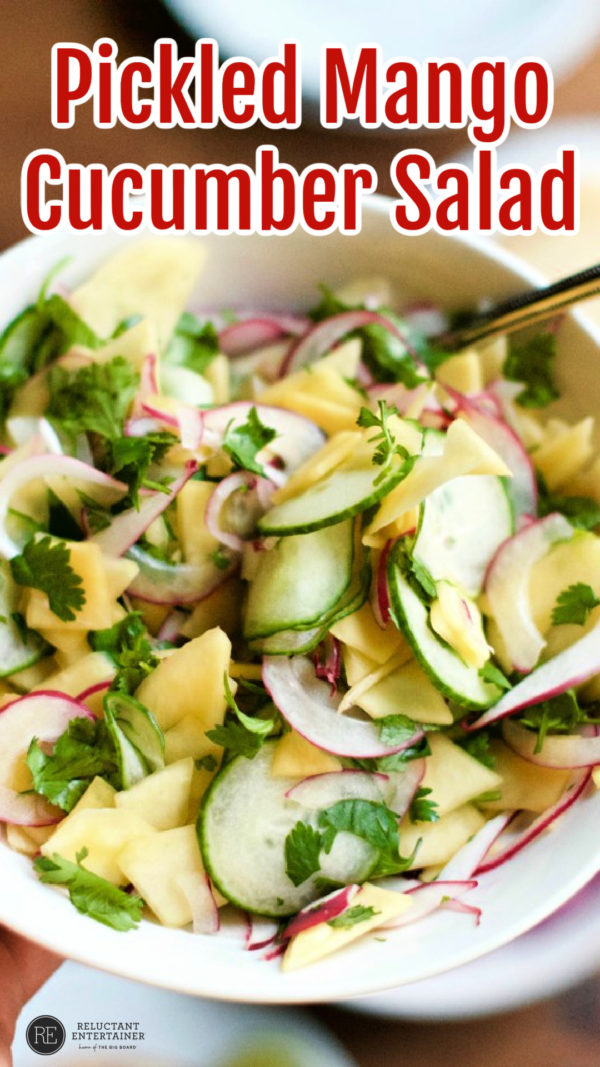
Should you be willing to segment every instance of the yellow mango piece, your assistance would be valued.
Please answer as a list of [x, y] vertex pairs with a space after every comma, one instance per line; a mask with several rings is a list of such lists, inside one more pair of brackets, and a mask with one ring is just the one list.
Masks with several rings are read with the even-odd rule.
[[378, 666], [376, 662], [350, 646], [343, 646], [342, 657], [347, 681], [349, 686], [353, 687], [365, 677], [376, 670]]
[[192, 758], [188, 757], [172, 764], [142, 779], [130, 788], [117, 793], [114, 800], [117, 809], [136, 812], [143, 816], [155, 829], [162, 831], [184, 825], [187, 821], [194, 762]]
[[435, 373], [437, 381], [465, 394], [478, 393], [483, 387], [483, 380], [480, 361], [478, 355], [475, 351], [469, 350], [465, 352], [451, 357], [442, 364]]
[[143, 623], [152, 635], [156, 636], [165, 619], [172, 609], [170, 605], [155, 604], [148, 602], [132, 598], [132, 609], [140, 612]]
[[156, 325], [161, 351], [166, 345], [181, 313], [186, 307], [197, 277], [205, 261], [206, 253], [201, 242], [163, 237], [159, 240], [126, 245], [102, 264], [91, 278], [72, 292], [70, 302], [82, 319], [102, 337], [110, 336], [120, 322], [134, 314], [146, 316]]
[[418, 525], [419, 517], [419, 508], [415, 508], [410, 509], [394, 521], [383, 527], [374, 533], [364, 532], [362, 536], [362, 543], [368, 547], [379, 550], [383, 549], [389, 540], [394, 540], [398, 537], [402, 536], [406, 533], [415, 531]]
[[99, 546], [90, 540], [82, 542], [66, 542], [70, 554], [69, 563], [71, 567], [82, 579], [81, 591], [86, 599], [72, 621], [63, 621], [51, 611], [46, 594], [36, 589], [28, 589], [26, 597], [26, 620], [29, 627], [37, 630], [56, 629], [72, 631], [84, 631], [107, 628], [113, 624], [115, 606], [105, 571], [105, 560]]
[[90, 687], [106, 681], [112, 681], [115, 674], [115, 665], [108, 656], [101, 652], [92, 652], [87, 644], [87, 653], [76, 662], [65, 668], [49, 676], [32, 689], [50, 689], [65, 693], [69, 696], [75, 697], [86, 689]]
[[476, 344], [476, 350], [480, 364], [484, 387], [501, 377], [508, 350], [507, 336], [502, 335]]
[[43, 629], [43, 637], [56, 648], [56, 660], [61, 672], [72, 665], [77, 663], [90, 652], [90, 646], [87, 640], [87, 634], [82, 631], [65, 631], [58, 629]]
[[46, 656], [30, 667], [16, 673], [8, 677], [6, 681], [20, 693], [25, 693], [37, 687], [42, 687], [42, 683], [53, 674], [56, 672], [57, 664], [54, 656]]
[[341, 344], [317, 362], [314, 366], [330, 368], [345, 379], [355, 379], [362, 354], [363, 344], [361, 338], [352, 338]]
[[418, 505], [430, 493], [450, 479], [469, 474], [490, 474], [510, 476], [510, 472], [503, 461], [463, 419], [457, 418], [450, 426], [444, 438], [443, 454], [435, 456], [421, 456], [407, 477], [386, 496], [368, 528], [368, 534], [374, 533], [397, 519], [410, 509]]
[[400, 825], [400, 835], [401, 851], [403, 855], [410, 855], [421, 838], [421, 843], [415, 857], [414, 868], [444, 865], [476, 833], [482, 828], [486, 821], [483, 815], [471, 804], [466, 804], [443, 815], [437, 822], [420, 823], [412, 824], [407, 816]]
[[188, 714], [165, 731], [165, 763], [170, 764], [189, 756], [195, 759], [208, 755], [212, 755], [216, 758], [220, 758], [223, 750], [208, 738], [203, 724], [195, 714]]
[[403, 649], [405, 645], [405, 639], [398, 629], [390, 624], [383, 630], [379, 626], [374, 617], [370, 604], [366, 602], [359, 610], [347, 616], [335, 623], [329, 632], [345, 645], [351, 647], [376, 663], [382, 665], [395, 653]]
[[335, 434], [315, 453], [293, 472], [285, 485], [275, 491], [272, 498], [273, 504], [278, 504], [292, 497], [299, 495], [331, 473], [352, 455], [357, 446], [362, 443], [362, 434], [356, 430], [346, 430]]
[[218, 353], [211, 361], [204, 371], [203, 375], [212, 388], [214, 400], [214, 404], [224, 404], [228, 402], [231, 396], [230, 373], [230, 363], [228, 358], [222, 353]]
[[354, 428], [363, 400], [359, 393], [346, 383], [341, 375], [330, 366], [317, 363], [308, 369], [297, 372], [285, 378], [266, 389], [261, 396], [261, 402], [286, 408], [311, 419], [329, 435]]
[[230, 635], [239, 631], [241, 622], [241, 610], [245, 589], [244, 585], [235, 574], [216, 588], [210, 595], [199, 602], [183, 624], [181, 630], [182, 635], [189, 638], [197, 637], [213, 627], [217, 626]]
[[408, 648], [395, 653], [383, 664], [379, 665], [371, 672], [363, 677], [354, 685], [350, 687], [344, 695], [338, 707], [338, 712], [341, 713], [351, 708], [358, 703], [364, 694], [407, 662], [412, 654]]
[[84, 848], [88, 848], [88, 854], [83, 862], [84, 867], [116, 885], [124, 884], [129, 880], [118, 861], [119, 854], [130, 839], [157, 833], [153, 827], [136, 812], [130, 812], [113, 808], [79, 810], [71, 815], [61, 823], [41, 849], [43, 855], [51, 857], [54, 852], [75, 863], [77, 854]]
[[[502, 784], [501, 775], [488, 768], [442, 734], [435, 733], [428, 736], [432, 754], [426, 758], [425, 773], [422, 786], [431, 790], [430, 799], [436, 803], [438, 814], [443, 816], [485, 793], [498, 790]], [[427, 859], [427, 863], [437, 861]]]
[[156, 833], [151, 836], [130, 841], [119, 854], [119, 863], [127, 878], [134, 886], [163, 925], [179, 927], [189, 924], [192, 920], [192, 912], [186, 896], [178, 885], [178, 877], [187, 874], [205, 875], [194, 826], [185, 826]]
[[568, 486], [572, 478], [578, 474], [593, 457], [593, 442], [594, 420], [590, 415], [578, 423], [560, 431], [541, 443], [531, 455], [534, 465], [542, 474], [550, 490], [553, 491]]
[[324, 773], [340, 771], [342, 767], [339, 759], [315, 746], [295, 731], [292, 730], [282, 736], [275, 747], [271, 769], [272, 773], [275, 777], [297, 777], [302, 778]]
[[489, 659], [491, 650], [485, 638], [482, 616], [475, 602], [449, 582], [441, 580], [436, 583], [437, 597], [432, 603], [430, 613], [430, 624], [433, 630], [454, 649], [467, 665], [480, 669]]
[[559, 595], [573, 584], [583, 583], [589, 585], [595, 592], [596, 596], [600, 596], [600, 539], [591, 532], [578, 531], [572, 539], [557, 544], [541, 559], [535, 563], [531, 569], [529, 584], [529, 596], [533, 619], [540, 632], [544, 635], [550, 630], [552, 613]]
[[137, 575], [139, 570], [137, 564], [132, 560], [121, 558], [115, 558], [107, 555], [103, 555], [103, 563], [108, 589], [109, 597], [116, 599], [122, 595]]
[[158, 357], [159, 347], [159, 339], [156, 325], [151, 318], [144, 318], [119, 336], [90, 353], [95, 363], [106, 363], [119, 356], [127, 360], [136, 370], [140, 370], [147, 355], [154, 355]]
[[600, 503], [600, 456], [589, 467], [577, 473], [565, 488], [568, 495], [577, 495], [588, 496]]
[[100, 809], [115, 808], [115, 798], [117, 794], [113, 786], [102, 778], [97, 775], [92, 781], [61, 825], [64, 825], [67, 819], [84, 810]]
[[323, 922], [299, 933], [290, 942], [283, 957], [282, 969], [286, 972], [311, 964], [324, 957], [345, 947], [378, 927], [404, 913], [413, 903], [410, 896], [365, 883], [352, 899], [349, 908], [362, 907], [372, 909], [372, 914], [361, 922], [345, 927], [333, 927], [327, 922]]
[[202, 563], [219, 547], [219, 543], [206, 527], [205, 518], [206, 508], [214, 490], [214, 484], [207, 481], [189, 480], [178, 495], [176, 502], [176, 517], [178, 534], [184, 560], [192, 564]]
[[490, 751], [495, 763], [495, 770], [501, 777], [500, 796], [498, 800], [488, 801], [480, 805], [485, 811], [494, 812], [522, 809], [540, 814], [557, 802], [564, 791], [570, 775], [570, 771], [538, 766], [527, 761], [516, 754], [500, 740], [491, 742]]
[[186, 716], [193, 715], [205, 731], [222, 722], [226, 707], [224, 683], [224, 676], [228, 672], [231, 655], [231, 643], [227, 635], [217, 627], [195, 638], [163, 660], [143, 681], [137, 691], [136, 696], [155, 716], [162, 730], [167, 730]]
[[412, 660], [394, 671], [355, 698], [355, 703], [375, 719], [395, 714], [401, 714], [418, 722], [446, 725], [452, 724], [453, 717], [445, 701], [418, 663]]
[[186, 823], [195, 825], [200, 809], [202, 799], [211, 782], [219, 768], [219, 759], [215, 759], [213, 768], [211, 769], [194, 765], [190, 790], [188, 812]]

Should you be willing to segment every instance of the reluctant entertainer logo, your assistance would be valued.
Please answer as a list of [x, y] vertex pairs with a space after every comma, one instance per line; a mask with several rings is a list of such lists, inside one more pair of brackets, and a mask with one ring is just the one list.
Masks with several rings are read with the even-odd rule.
[[[553, 74], [544, 59], [529, 56], [514, 63], [501, 57], [475, 59], [468, 67], [455, 58], [432, 58], [419, 63], [403, 56], [386, 62], [378, 45], [359, 46], [352, 55], [343, 45], [330, 44], [321, 48], [320, 123], [327, 130], [355, 121], [367, 130], [466, 129], [473, 148], [471, 165], [451, 163], [438, 166], [430, 153], [403, 143], [390, 162], [389, 178], [397, 195], [390, 209], [390, 224], [402, 234], [467, 231], [478, 233], [576, 233], [579, 227], [579, 158], [577, 148], [567, 145], [536, 171], [524, 165], [499, 166], [497, 150], [514, 125], [533, 131], [545, 126], [551, 116], [554, 102]], [[104, 164], [68, 162], [50, 146], [30, 153], [22, 167], [21, 200], [23, 219], [31, 232], [131, 232], [287, 234], [299, 227], [314, 235], [360, 232], [363, 202], [377, 190], [378, 176], [371, 163], [350, 161], [336, 168], [315, 162], [299, 171], [279, 158], [277, 147], [267, 143], [256, 149], [254, 164], [153, 164], [146, 167], [124, 162], [109, 170]], [[234, 131], [260, 123], [266, 130], [297, 129], [302, 123], [301, 54], [297, 41], [282, 41], [278, 54], [259, 65], [241, 56], [220, 63], [216, 40], [198, 39], [193, 56], [179, 56], [176, 43], [167, 37], [156, 42], [152, 59], [136, 56], [119, 61], [117, 44], [110, 38], [101, 38], [91, 49], [76, 43], [56, 43], [52, 49], [51, 114], [55, 129], [70, 128], [85, 115], [98, 127], [210, 129], [221, 123]], [[368, 137], [356, 142], [367, 152]]]
[[70, 1034], [71, 1041], [77, 1044], [78, 1051], [88, 1051], [94, 1053], [108, 1051], [135, 1051], [139, 1044], [145, 1040], [145, 1033], [141, 1030], [139, 1021], [123, 1021], [98, 1020], [77, 1022], [76, 1027]]

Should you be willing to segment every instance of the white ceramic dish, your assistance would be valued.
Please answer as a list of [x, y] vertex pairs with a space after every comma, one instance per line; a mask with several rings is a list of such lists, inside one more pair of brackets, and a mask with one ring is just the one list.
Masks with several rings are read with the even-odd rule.
[[[466, 917], [447, 911], [388, 935], [385, 941], [369, 939], [314, 966], [283, 976], [278, 961], [266, 962], [244, 950], [241, 929], [219, 937], [194, 937], [186, 930], [170, 930], [145, 921], [136, 932], [121, 935], [78, 914], [62, 894], [38, 883], [29, 861], [1, 846], [0, 920], [63, 955], [121, 975], [179, 991], [221, 999], [265, 1003], [288, 1003], [338, 1000], [417, 981], [465, 963], [499, 947], [543, 920], [575, 893], [600, 869], [600, 843], [596, 829], [600, 814], [600, 793], [595, 793], [570, 810], [552, 833], [540, 838], [507, 865], [489, 873], [475, 892], [485, 914], [478, 929]], [[388, 219], [390, 201], [374, 198], [365, 213], [362, 233], [355, 237], [310, 237], [301, 231], [285, 238], [237, 237], [204, 238], [209, 257], [195, 300], [206, 306], [302, 307], [314, 300], [316, 286], [322, 279], [334, 286], [355, 277], [384, 274], [393, 281], [399, 301], [429, 300], [448, 307], [465, 305], [484, 297], [499, 298], [539, 279], [508, 254], [467, 241], [431, 234], [415, 239], [397, 236]], [[64, 277], [67, 285], [89, 274], [93, 267], [126, 239], [113, 234], [95, 237], [55, 236], [26, 241], [0, 257], [0, 289], [3, 295], [3, 320], [8, 321], [36, 292], [48, 268], [67, 254], [74, 258]], [[561, 405], [571, 413], [600, 412], [599, 338], [576, 315], [566, 316], [559, 331], [559, 383], [567, 394]]]

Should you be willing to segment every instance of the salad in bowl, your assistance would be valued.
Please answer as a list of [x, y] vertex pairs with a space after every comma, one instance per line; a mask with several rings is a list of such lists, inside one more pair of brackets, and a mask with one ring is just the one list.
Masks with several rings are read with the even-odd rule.
[[400, 954], [409, 929], [435, 912], [467, 925], [483, 921], [480, 890], [594, 794], [600, 761], [600, 476], [592, 416], [568, 420], [545, 410], [557, 397], [554, 332], [495, 338], [455, 355], [442, 350], [432, 338], [449, 320], [435, 305], [399, 305], [385, 277], [320, 290], [301, 312], [202, 307], [191, 295], [203, 263], [203, 244], [163, 239], [121, 247], [81, 283], [67, 289], [58, 270], [47, 277], [37, 298], [8, 323], [0, 340], [3, 426], [0, 484], [1, 627], [0, 812], [6, 846], [30, 859], [29, 878], [55, 887], [83, 915], [121, 934], [155, 924], [179, 930], [189, 946], [215, 938], [288, 975], [360, 940], [391, 939]]

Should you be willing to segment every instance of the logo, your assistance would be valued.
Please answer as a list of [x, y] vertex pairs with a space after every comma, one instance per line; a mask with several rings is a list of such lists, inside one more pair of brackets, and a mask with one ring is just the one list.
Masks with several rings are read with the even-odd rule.
[[65, 1027], [57, 1018], [50, 1016], [39, 1016], [29, 1023], [26, 1032], [27, 1043], [31, 1050], [42, 1056], [48, 1056], [57, 1052], [63, 1047], [66, 1037]]

